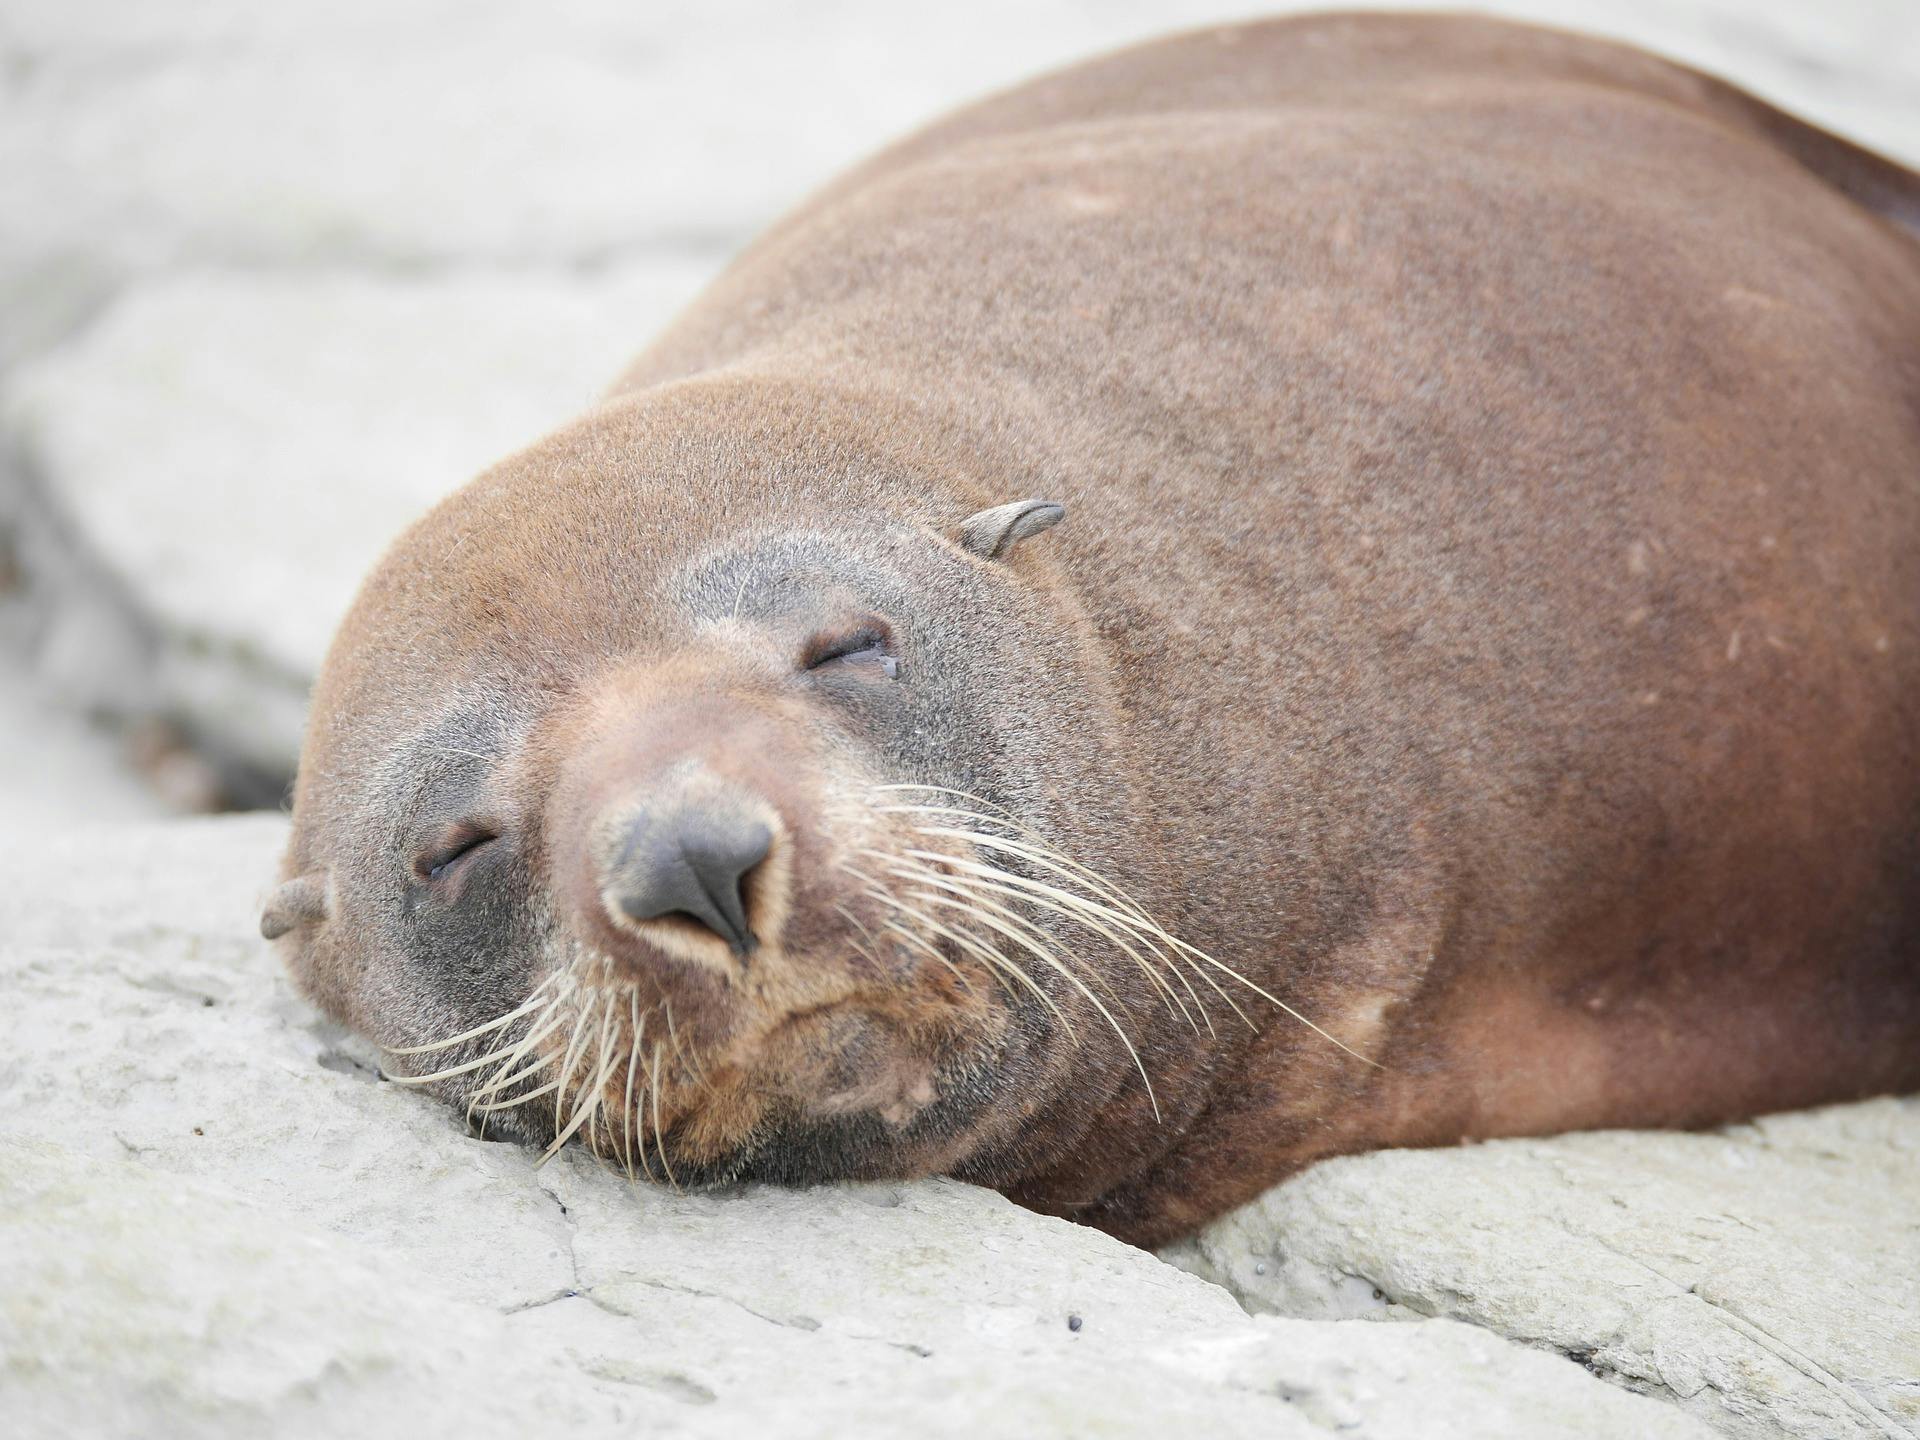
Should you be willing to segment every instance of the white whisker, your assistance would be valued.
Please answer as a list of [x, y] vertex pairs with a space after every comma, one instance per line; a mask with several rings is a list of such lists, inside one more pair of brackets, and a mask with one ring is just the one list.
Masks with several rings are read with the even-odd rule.
[[634, 1110], [634, 1090], [644, 1022], [638, 1007], [637, 991], [629, 991], [630, 1012], [629, 1051], [622, 1115], [622, 1144], [626, 1174], [631, 1184], [636, 1180], [633, 1153], [633, 1132], [637, 1117]]
[[[1051, 953], [1028, 946], [1036, 957], [1051, 967], [1081, 993], [1109, 1025], [1140, 1073], [1156, 1120], [1161, 1118], [1156, 1097], [1143, 1061], [1134, 1045], [1108, 1007], [1079, 976]], [[934, 894], [923, 896], [929, 901], [967, 913], [974, 920], [1018, 943], [1023, 943], [1015, 931], [982, 913], [967, 899]]]
[[596, 1135], [596, 1125], [608, 1129], [608, 1139], [611, 1143], [611, 1131], [606, 1122], [605, 1087], [606, 1079], [617, 1066], [618, 1052], [611, 1045], [615, 1014], [614, 995], [610, 991], [606, 994], [600, 1031], [596, 1043], [596, 1058], [603, 1058], [603, 1066], [596, 1080], [591, 1112], [582, 1136], [590, 1152], [598, 1157], [600, 1153]]
[[587, 1036], [586, 1021], [591, 1012], [592, 1004], [589, 1000], [576, 1011], [572, 1033], [563, 1065], [558, 1078], [554, 1111], [554, 1125], [557, 1132], [565, 1122], [565, 1091], [575, 1067], [582, 1055]]
[[516, 1108], [542, 1096], [551, 1093], [557, 1089], [560, 1082], [556, 1079], [529, 1091], [497, 1101], [476, 1104], [471, 1107], [473, 1113], [485, 1115]]
[[[910, 876], [901, 871], [893, 872], [905, 878], [925, 879], [938, 874], [942, 885], [967, 894], [978, 903], [1010, 919], [1018, 919], [1011, 910], [982, 898], [982, 892], [994, 893], [1020, 900], [1046, 912], [1060, 915], [1099, 935], [1131, 958], [1160, 994], [1170, 1013], [1184, 1020], [1197, 1034], [1200, 1027], [1178, 994], [1155, 966], [1112, 927], [1082, 913], [1078, 907], [1072, 907], [979, 877], [937, 872], [930, 867], [915, 865]], [[1022, 926], [1038, 935], [1037, 927], [1021, 919]], [[870, 852], [879, 858], [901, 863], [877, 852]], [[1207, 1028], [1212, 1031], [1211, 1020], [1207, 1019]]]
[[[1009, 978], [1020, 981], [1060, 1023], [1070, 1038], [1078, 1039], [1072, 1023], [1052, 998], [1020, 967], [981, 943], [976, 937], [958, 932], [934, 920], [902, 899], [876, 886], [870, 893], [875, 899], [898, 910], [912, 921], [955, 945], [980, 961], [1006, 985]], [[1009, 984], [1007, 993], [1013, 993]]]
[[[976, 847], [1007, 853], [1071, 882], [1086, 886], [1115, 907], [1137, 919], [1141, 923], [1140, 938], [1151, 940], [1157, 953], [1165, 953], [1172, 937], [1130, 896], [1089, 869], [1061, 855], [1035, 836], [1033, 845], [1025, 845], [1001, 835], [965, 828], [919, 825], [914, 828], [932, 838], [961, 838]], [[879, 807], [892, 813], [942, 815], [1019, 829], [1030, 835], [1034, 833], [1012, 821], [948, 807], [910, 806]], [[1181, 982], [1212, 1031], [1212, 1021], [1187, 975], [1175, 961], [1182, 957], [1176, 949], [1166, 955], [1167, 969]], [[1207, 973], [1188, 959], [1187, 964], [1251, 1029], [1258, 1026]]]
[[1155, 937], [1198, 961], [1218, 970], [1260, 996], [1298, 1022], [1362, 1063], [1379, 1069], [1378, 1063], [1359, 1053], [1290, 1006], [1237, 971], [1151, 922], [1081, 896], [1077, 896], [1024, 876], [979, 862], [961, 860], [937, 852], [908, 850], [905, 854], [913, 858], [935, 861], [1051, 896], [1072, 905], [1085, 906], [1109, 921]]
[[462, 1075], [495, 1063], [509, 1052], [509, 1047], [503, 1047], [477, 1058], [459, 1065], [422, 1075], [389, 1074], [387, 1078], [393, 1083], [403, 1085], [421, 1085]]
[[[593, 1080], [583, 1092], [567, 1125], [560, 1130], [536, 1163], [536, 1168], [544, 1165], [559, 1153], [569, 1139], [584, 1125], [590, 1122], [602, 1101], [605, 1083], [611, 1074], [616, 1055], [603, 1061], [595, 1072]], [[610, 1014], [613, 1001], [613, 996], [609, 993], [604, 997], [603, 1012]]]
[[[529, 1029], [529, 1033], [503, 1062], [502, 1068], [516, 1063], [526, 1052], [566, 1023], [565, 1015], [555, 1003], [552, 1015], [545, 1015]], [[538, 1055], [529, 1065], [499, 1078], [492, 1078], [473, 1092], [473, 1099], [484, 1099], [495, 1092], [508, 1087], [554, 1063], [555, 1057], [550, 1055]]]
[[[882, 920], [883, 927], [927, 955], [953, 975], [957, 983], [971, 995], [975, 993], [973, 985], [963, 972], [944, 954], [891, 919]], [[876, 882], [852, 865], [843, 862], [842, 868], [871, 895], [883, 894]], [[875, 962], [877, 965], [877, 941], [855, 915], [843, 906], [836, 905], [836, 909], [867, 937], [869, 945], [875, 947]]]
[[655, 1146], [670, 1184], [676, 1192], [679, 1188], [666, 1151], [660, 1111], [660, 1096], [661, 1092], [660, 1071], [661, 1047], [657, 1042], [653, 1049], [650, 1070], [649, 1085]]
[[528, 999], [517, 1008], [486, 1023], [451, 1037], [428, 1044], [404, 1047], [382, 1047], [387, 1054], [399, 1056], [425, 1054], [447, 1049], [469, 1040], [501, 1028], [539, 1008], [546, 1003], [540, 996], [558, 978], [557, 974], [550, 977], [528, 995]]

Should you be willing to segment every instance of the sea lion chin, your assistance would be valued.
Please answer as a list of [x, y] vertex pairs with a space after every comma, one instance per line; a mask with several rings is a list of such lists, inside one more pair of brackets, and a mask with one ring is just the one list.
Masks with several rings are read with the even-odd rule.
[[261, 919], [307, 996], [387, 1049], [393, 1076], [546, 1153], [579, 1142], [634, 1174], [677, 1185], [955, 1174], [1147, 1244], [1171, 1238], [1325, 1154], [1605, 1125], [1696, 1125], [1920, 1082], [1920, 296], [1920, 178], [1692, 72], [1604, 43], [1477, 19], [1314, 16], [1176, 38], [1051, 76], [960, 113], [855, 170], [762, 238], [591, 411], [462, 488], [402, 536], [361, 589], [315, 687], [282, 883]]

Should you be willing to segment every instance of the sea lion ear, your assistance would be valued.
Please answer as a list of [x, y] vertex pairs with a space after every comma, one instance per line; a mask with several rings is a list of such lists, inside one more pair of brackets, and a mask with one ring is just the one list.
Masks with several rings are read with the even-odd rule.
[[1042, 499], [1025, 499], [978, 512], [963, 523], [960, 529], [960, 545], [971, 553], [990, 560], [1000, 559], [1019, 541], [1052, 527], [1064, 518], [1065, 510], [1061, 503]]
[[283, 883], [270, 897], [260, 916], [260, 931], [265, 939], [275, 940], [302, 925], [320, 922], [330, 918], [330, 905], [326, 871], [315, 871]]

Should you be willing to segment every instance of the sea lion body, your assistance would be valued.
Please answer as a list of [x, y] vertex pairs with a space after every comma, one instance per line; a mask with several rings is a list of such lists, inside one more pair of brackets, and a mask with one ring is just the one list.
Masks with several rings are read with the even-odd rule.
[[[286, 872], [305, 908], [281, 917], [304, 988], [464, 1107], [504, 1057], [555, 1092], [492, 1117], [534, 1142], [575, 1134], [693, 1181], [954, 1173], [1146, 1243], [1170, 1238], [1327, 1153], [1596, 1126], [1686, 1126], [1915, 1085], [1920, 1053], [1920, 179], [1694, 73], [1613, 45], [1491, 21], [1372, 16], [1293, 19], [1178, 37], [1040, 80], [936, 124], [831, 186], [752, 247], [591, 412], [457, 493], [398, 543], [356, 603], [317, 687]], [[705, 922], [644, 914], [680, 857], [756, 847], [768, 845]], [[1041, 538], [957, 542], [964, 517], [1027, 495], [1063, 504], [1067, 520]], [[1095, 897], [1092, 921], [1045, 912], [1047, 887]]]

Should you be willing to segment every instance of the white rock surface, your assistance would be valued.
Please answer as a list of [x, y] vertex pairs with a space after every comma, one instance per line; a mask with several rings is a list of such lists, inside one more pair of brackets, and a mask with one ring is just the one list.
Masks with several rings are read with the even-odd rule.
[[0, 649], [0, 822], [20, 828], [56, 828], [76, 823], [157, 818], [164, 813], [164, 804], [128, 762], [124, 742], [103, 728], [59, 710], [40, 695], [20, 663]]
[[1771, 1117], [1715, 1134], [1601, 1133], [1440, 1151], [1387, 1153], [1326, 1162], [1166, 1253], [1177, 1263], [1229, 1287], [1252, 1311], [1309, 1318], [1450, 1316], [1579, 1359], [1602, 1376], [1675, 1401], [1729, 1436], [1920, 1436], [1920, 1097]]
[[[594, 0], [559, 11], [507, 1], [190, 0], [149, 8], [107, 0], [11, 0], [0, 15], [0, 171], [29, 203], [0, 204], [0, 493], [7, 488], [3, 448], [18, 450], [33, 504], [34, 594], [37, 666], [54, 692], [84, 705], [172, 717], [230, 761], [283, 777], [293, 759], [304, 686], [354, 582], [403, 521], [486, 462], [531, 439], [585, 401], [727, 254], [807, 190], [880, 144], [955, 104], [1053, 66], [1167, 31], [1242, 15], [1233, 0], [989, 0], [945, 7], [848, 0], [636, 4]], [[1712, 69], [1892, 153], [1920, 159], [1920, 6], [1899, 0], [1499, 0], [1482, 8], [1615, 34]], [[1450, 8], [1455, 0], [1378, 0], [1395, 8]]]
[[[740, 0], [636, 6], [601, 0], [555, 12], [506, 0], [408, 5], [196, 0], [129, 21], [115, 0], [13, 0], [4, 45], [18, 73], [0, 136], [0, 167], [42, 203], [10, 208], [0, 232], [0, 256], [25, 264], [74, 253], [109, 272], [201, 257], [245, 261], [355, 257], [385, 261], [607, 257], [654, 237], [737, 238], [863, 152], [959, 102], [1062, 63], [1171, 30], [1245, 17], [1246, 5], [1172, 0], [980, 0], [968, 6], [899, 6], [876, 0], [819, 0], [804, 7]], [[1889, 149], [1916, 153], [1915, 13], [1903, 0], [1833, 0], [1816, 8], [1784, 0], [1499, 0], [1478, 8], [1628, 37], [1718, 69]], [[1382, 1], [1371, 8], [1456, 8], [1446, 0]], [[1266, 11], [1325, 7], [1280, 3]]]
[[581, 275], [474, 270], [417, 279], [340, 272], [286, 277], [195, 272], [135, 290], [81, 337], [15, 376], [4, 416], [26, 453], [59, 537], [79, 537], [91, 568], [119, 579], [141, 622], [118, 644], [96, 634], [43, 647], [43, 671], [61, 693], [83, 700], [100, 697], [181, 716], [221, 750], [285, 773], [298, 747], [307, 684], [355, 588], [392, 536], [452, 487], [595, 399], [640, 335], [662, 324], [707, 278], [705, 263], [671, 258]]
[[1315, 1436], [1330, 1428], [1376, 1437], [1705, 1436], [1712, 1433], [1675, 1408], [1607, 1386], [1572, 1363], [1446, 1320], [1414, 1327], [1250, 1318], [1223, 1290], [1094, 1232], [1029, 1214], [988, 1192], [947, 1182], [683, 1196], [640, 1187], [572, 1155], [539, 1172], [524, 1149], [470, 1138], [449, 1112], [377, 1078], [372, 1057], [297, 1001], [251, 925], [283, 824], [258, 818], [0, 836], [0, 1005], [10, 1037], [0, 1056], [0, 1410], [8, 1435], [896, 1435]]

